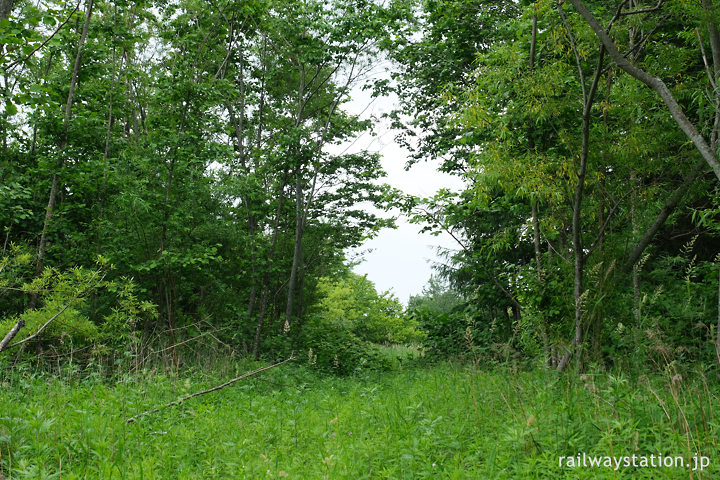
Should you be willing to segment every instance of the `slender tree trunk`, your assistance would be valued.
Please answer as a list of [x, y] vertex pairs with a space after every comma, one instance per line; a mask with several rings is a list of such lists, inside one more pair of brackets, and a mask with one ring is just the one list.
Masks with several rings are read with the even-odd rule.
[[276, 213], [267, 265], [263, 280], [263, 287], [255, 334], [252, 349], [252, 355], [256, 360], [259, 356], [259, 346], [263, 327], [266, 316], [271, 287], [270, 283], [271, 277], [271, 270], [274, 260], [279, 230], [279, 225], [287, 180], [288, 171], [286, 167], [283, 174], [278, 196], [278, 204]]
[[[574, 285], [573, 289], [575, 309], [575, 332], [572, 343], [571, 350], [566, 356], [558, 367], [561, 371], [566, 368], [572, 354], [579, 356], [584, 335], [583, 324], [583, 299], [584, 287], [583, 282], [585, 259], [583, 248], [581, 225], [581, 212], [587, 163], [587, 159], [586, 155], [581, 155], [580, 166], [578, 171], [575, 195], [573, 206], [572, 231], [572, 241], [574, 253]], [[586, 133], [584, 124], [583, 129], [583, 143], [585, 143]]]
[[[0, 152], [3, 158], [7, 158], [8, 134], [7, 128], [9, 115], [6, 111], [3, 111], [1, 119], [2, 128], [2, 132], [0, 132], [2, 136], [2, 146]], [[3, 87], [0, 93], [0, 98], [9, 98], [8, 80], [8, 76], [6, 72], [4, 72], [3, 79]], [[0, 49], [3, 47], [0, 43]]]
[[[533, 240], [536, 268], [538, 281], [540, 288], [543, 288], [544, 280], [542, 265], [541, 240], [537, 204], [537, 198], [531, 198], [531, 211], [533, 230]], [[552, 367], [553, 366], [553, 358], [551, 345], [548, 333], [548, 324], [547, 320], [544, 316], [540, 321], [539, 332], [546, 358], [546, 365]], [[538, 20], [536, 11], [532, 18], [530, 51], [529, 66], [529, 74], [532, 75], [534, 70], [536, 51]], [[531, 138], [529, 145], [532, 154], [535, 148], [535, 143]]]
[[4, 19], [8, 18], [12, 10], [14, 2], [14, 0], [0, 0], [0, 21], [4, 20]]
[[708, 16], [708, 21], [706, 26], [708, 31], [713, 62], [715, 81], [717, 82], [720, 77], [720, 33], [716, 24], [713, 19], [714, 14], [712, 0], [702, 0], [702, 5]]
[[542, 259], [541, 242], [539, 222], [537, 207], [537, 202], [534, 198], [531, 202], [531, 212], [533, 228], [533, 239], [535, 260], [538, 278], [539, 280], [543, 280]]
[[[574, 254], [574, 283], [573, 290], [575, 307], [574, 334], [570, 349], [563, 357], [557, 367], [560, 372], [566, 369], [573, 354], [577, 357], [578, 370], [582, 370], [582, 347], [584, 336], [583, 314], [584, 290], [583, 280], [586, 257], [583, 247], [582, 228], [582, 219], [581, 215], [588, 158], [592, 107], [602, 71], [604, 56], [604, 47], [600, 47], [598, 62], [590, 89], [586, 91], [581, 63], [574, 44], [574, 40], [568, 26], [568, 32], [576, 57], [578, 70], [583, 88], [582, 143], [577, 174], [577, 179], [573, 204], [572, 227], [572, 239]], [[561, 6], [557, 7], [562, 15]]]
[[295, 187], [296, 205], [295, 240], [293, 259], [288, 286], [288, 295], [285, 313], [285, 328], [289, 329], [291, 325], [291, 320], [293, 311], [299, 267], [302, 262], [303, 250], [302, 245], [302, 241], [304, 230], [304, 200], [302, 174], [299, 165], [296, 171]]
[[[226, 100], [226, 106], [234, 132], [235, 140], [235, 148], [242, 170], [243, 175], [250, 176], [250, 170], [247, 162], [245, 146], [245, 138], [244, 129], [246, 104], [244, 74], [244, 57], [241, 52], [240, 58], [239, 67], [240, 107], [239, 117], [237, 116], [231, 103]], [[255, 238], [257, 226], [257, 221], [253, 212], [253, 207], [251, 199], [247, 193], [243, 192], [242, 196], [242, 202], [245, 208], [248, 225], [248, 235], [250, 239], [250, 259], [251, 285], [247, 311], [248, 318], [252, 318], [256, 304], [258, 276], [257, 271], [257, 254], [255, 242]]]
[[[116, 60], [116, 34], [115, 29], [117, 18], [117, 6], [115, 6], [113, 13], [113, 31], [112, 56], [113, 68], [111, 76], [111, 81], [110, 92], [108, 96], [108, 118], [106, 126], [105, 143], [103, 155], [103, 166], [102, 181], [100, 189], [99, 202], [99, 211], [96, 223], [96, 249], [98, 253], [102, 253], [102, 236], [100, 231], [104, 217], [107, 193], [108, 160], [110, 153], [110, 144], [112, 129], [115, 119], [113, 114], [114, 98], [114, 92], [116, 83], [119, 79], [121, 71], [116, 71], [118, 68]], [[120, 69], [122, 68], [122, 58], [121, 56]]]
[[[69, 125], [71, 117], [72, 107], [82, 56], [83, 47], [87, 37], [91, 18], [94, 0], [89, 0], [87, 4], [86, 16], [81, 35], [78, 44], [78, 48], [71, 77], [70, 86], [64, 113], [63, 124], [63, 132], [58, 147], [58, 154], [47, 205], [46, 212], [39, 243], [38, 250], [35, 276], [39, 276], [43, 269], [47, 245], [47, 235], [54, 211], [58, 193], [60, 181], [59, 176], [64, 163], [64, 151], [68, 143]], [[37, 295], [31, 295], [30, 308], [34, 308], [37, 301]]]
[[[641, 298], [640, 275], [640, 268], [636, 265], [632, 270], [633, 296], [633, 314], [635, 322], [635, 325], [639, 325], [641, 317]], [[637, 198], [635, 193], [636, 191], [637, 181], [636, 172], [632, 169], [630, 175], [630, 179], [633, 186], [633, 192], [631, 200], [631, 209], [630, 213], [633, 238], [637, 239], [639, 235], [639, 228], [636, 207]]]
[[[542, 268], [540, 246], [540, 232], [537, 207], [537, 198], [531, 198], [531, 209], [533, 229], [533, 239], [538, 280], [542, 281]], [[530, 50], [529, 71], [530, 75], [532, 75], [534, 70], [537, 32], [537, 14], [534, 14], [532, 23], [531, 42]], [[535, 147], [534, 141], [531, 138], [529, 145], [531, 154]]]
[[[533, 240], [536, 266], [539, 288], [544, 288], [544, 277], [542, 267], [542, 258], [539, 222], [536, 199], [531, 199], [531, 210], [533, 229]], [[548, 322], [544, 315], [539, 326], [541, 339], [546, 359], [546, 365], [553, 368], [553, 358], [551, 344], [548, 333]]]
[[666, 221], [669, 216], [674, 210], [689, 188], [700, 175], [706, 167], [706, 162], [703, 160], [699, 160], [692, 171], [687, 175], [682, 184], [671, 193], [652, 225], [648, 227], [636, 245], [624, 264], [624, 271], [628, 272], [633, 269], [643, 253], [645, 249], [650, 243], [655, 235]]
[[[302, 167], [302, 160], [299, 156], [296, 160], [295, 175], [295, 201], [296, 207], [295, 238], [293, 258], [288, 286], [288, 290], [285, 314], [285, 325], [289, 331], [293, 310], [293, 306], [295, 298], [295, 289], [297, 282], [298, 269], [301, 262], [302, 250], [302, 239], [304, 231], [304, 222], [305, 204], [303, 190]], [[300, 64], [300, 81], [297, 98], [297, 110], [295, 120], [295, 128], [298, 128], [302, 123], [304, 116], [304, 110], [307, 100], [305, 97], [306, 79], [305, 77], [306, 73], [304, 64]], [[302, 155], [299, 147], [298, 149], [298, 155]]]

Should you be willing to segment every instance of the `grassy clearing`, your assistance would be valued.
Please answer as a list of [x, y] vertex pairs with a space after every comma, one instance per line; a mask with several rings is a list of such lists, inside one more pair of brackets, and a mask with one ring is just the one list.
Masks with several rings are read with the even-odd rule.
[[[521, 479], [526, 478], [716, 478], [720, 471], [718, 412], [718, 387], [706, 385], [702, 379], [642, 378], [636, 380], [608, 375], [581, 377], [542, 372], [512, 374], [502, 371], [484, 372], [448, 364], [346, 378], [321, 376], [300, 366], [285, 367], [149, 416], [131, 424], [123, 423], [128, 417], [253, 368], [252, 364], [241, 364], [223, 378], [192, 374], [176, 377], [159, 374], [129, 377], [110, 385], [97, 375], [78, 381], [20, 372], [3, 381], [0, 396], [0, 472], [9, 479], [78, 478], [109, 479], [288, 478], [304, 479], [369, 478]], [[676, 468], [575, 469], [558, 466], [558, 456], [581, 453], [602, 456], [669, 454], [690, 457], [698, 453], [710, 457], [710, 467], [702, 473]]]

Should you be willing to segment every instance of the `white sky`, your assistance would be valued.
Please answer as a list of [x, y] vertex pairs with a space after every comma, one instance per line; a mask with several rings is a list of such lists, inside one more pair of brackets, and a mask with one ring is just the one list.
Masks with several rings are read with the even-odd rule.
[[[432, 263], [441, 261], [436, 252], [438, 247], [457, 249], [457, 243], [447, 234], [436, 236], [418, 233], [422, 226], [408, 223], [407, 218], [399, 217], [397, 221], [398, 229], [385, 229], [375, 238], [366, 242], [361, 248], [348, 252], [350, 259], [361, 254], [364, 261], [353, 269], [356, 273], [366, 274], [380, 292], [391, 290], [403, 304], [407, 304], [409, 296], [421, 293], [432, 273]], [[348, 152], [364, 149], [381, 154], [383, 167], [388, 175], [384, 181], [408, 194], [420, 196], [430, 196], [441, 188], [459, 189], [463, 185], [458, 178], [435, 170], [439, 162], [430, 161], [416, 164], [407, 172], [404, 168], [408, 158], [407, 151], [395, 142], [396, 131], [390, 130], [387, 122], [381, 122], [376, 128], [377, 137], [365, 135], [358, 139]], [[378, 98], [368, 107], [370, 101], [369, 94], [356, 88], [351, 94], [353, 100], [343, 106], [351, 114], [361, 114], [365, 118], [370, 115], [380, 116], [396, 107], [396, 100], [392, 98]]]

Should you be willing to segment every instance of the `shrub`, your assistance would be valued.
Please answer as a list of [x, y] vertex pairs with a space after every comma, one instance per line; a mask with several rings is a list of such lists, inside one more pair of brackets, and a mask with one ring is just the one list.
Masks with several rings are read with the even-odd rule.
[[341, 323], [329, 321], [327, 317], [320, 315], [315, 315], [309, 319], [303, 329], [301, 344], [308, 353], [307, 361], [310, 366], [328, 372], [345, 375], [351, 374], [363, 369], [385, 370], [390, 368], [391, 364], [385, 356], [381, 355], [376, 346], [369, 342], [360, 338], [349, 329]]

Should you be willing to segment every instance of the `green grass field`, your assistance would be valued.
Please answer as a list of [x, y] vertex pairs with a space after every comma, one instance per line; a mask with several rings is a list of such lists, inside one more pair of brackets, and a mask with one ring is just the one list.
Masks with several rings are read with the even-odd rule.
[[[198, 397], [127, 424], [128, 417], [219, 383], [258, 365], [243, 363], [212, 377], [193, 372], [172, 376], [152, 372], [109, 382], [98, 375], [85, 376], [82, 380], [17, 371], [0, 382], [0, 479], [43, 478], [139, 479], [274, 478], [308, 479], [367, 478], [517, 479], [534, 478], [716, 478], [720, 474], [718, 388], [714, 383], [708, 386], [701, 375], [686, 374], [687, 379], [664, 377], [632, 379], [607, 375], [578, 377], [542, 371], [516, 374], [500, 370], [486, 372], [447, 363], [344, 378], [321, 375], [300, 365], [285, 365], [216, 392]], [[702, 472], [679, 468], [573, 468], [559, 465], [559, 457], [584, 453], [597, 456], [678, 455], [689, 458], [697, 453], [709, 457], [710, 466]]]

